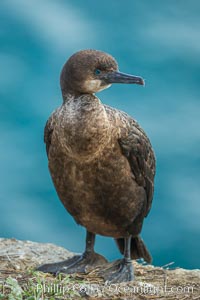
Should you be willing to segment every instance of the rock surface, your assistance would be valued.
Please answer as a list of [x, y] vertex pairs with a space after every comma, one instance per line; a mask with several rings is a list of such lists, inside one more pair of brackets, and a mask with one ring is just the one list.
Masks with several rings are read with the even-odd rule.
[[163, 268], [150, 265], [144, 265], [134, 262], [135, 272], [135, 281], [128, 283], [110, 285], [104, 282], [102, 278], [98, 275], [102, 268], [98, 268], [87, 274], [76, 274], [72, 276], [62, 275], [55, 277], [49, 274], [44, 274], [39, 272], [35, 272], [34, 268], [42, 263], [60, 261], [74, 255], [65, 249], [52, 244], [45, 244], [28, 241], [21, 241], [13, 239], [0, 239], [0, 299], [73, 299], [136, 299], [193, 299], [195, 300], [200, 299], [200, 270], [170, 269], [170, 264]]

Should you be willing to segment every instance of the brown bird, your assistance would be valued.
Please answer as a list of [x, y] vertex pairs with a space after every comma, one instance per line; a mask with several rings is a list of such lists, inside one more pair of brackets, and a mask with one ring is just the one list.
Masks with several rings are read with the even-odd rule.
[[44, 136], [48, 158], [51, 176], [58, 195], [66, 209], [74, 218], [77, 223], [85, 227], [87, 231], [85, 252], [81, 255], [77, 255], [67, 260], [52, 264], [46, 264], [39, 267], [39, 271], [54, 273], [69, 273], [86, 272], [89, 268], [107, 263], [104, 257], [94, 252], [95, 235], [97, 234], [114, 238], [124, 258], [104, 269], [102, 276], [110, 282], [120, 282], [133, 280], [134, 274], [131, 259], [143, 258], [146, 262], [151, 262], [151, 257], [144, 243], [139, 235], [141, 231], [144, 217], [148, 214], [151, 207], [154, 187], [155, 159], [151, 144], [145, 133], [133, 118], [121, 111], [105, 105], [94, 94], [106, 88], [115, 83], [139, 84], [144, 86], [144, 80], [140, 77], [119, 72], [116, 60], [109, 54], [95, 50], [83, 50], [71, 56], [62, 69], [60, 80], [63, 99], [63, 104], [53, 112], [46, 124]]

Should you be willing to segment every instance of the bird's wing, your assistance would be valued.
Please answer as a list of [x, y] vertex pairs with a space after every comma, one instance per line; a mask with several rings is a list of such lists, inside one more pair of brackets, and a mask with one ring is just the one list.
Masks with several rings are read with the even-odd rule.
[[54, 111], [47, 121], [44, 129], [44, 141], [46, 145], [46, 151], [48, 157], [49, 150], [51, 143], [51, 139], [54, 128], [55, 118], [57, 110], [55, 111]]
[[119, 139], [119, 144], [120, 144], [123, 155], [125, 155], [128, 160], [136, 182], [141, 186], [143, 186], [146, 192], [147, 200], [147, 207], [145, 217], [148, 214], [151, 207], [153, 197], [154, 187], [155, 165], [155, 158], [153, 150], [150, 142], [148, 138], [144, 132], [137, 123], [132, 119], [130, 122], [130, 126], [129, 131], [127, 136]]
[[[121, 111], [114, 109], [113, 114], [120, 118], [121, 128], [121, 133], [118, 141], [120, 145], [123, 155], [127, 158], [135, 180], [138, 184], [138, 185], [143, 186], [146, 192], [147, 200], [147, 206], [145, 216], [147, 216], [151, 207], [153, 197], [154, 187], [155, 165], [156, 165], [155, 156], [150, 142], [148, 138], [143, 130], [135, 120], [125, 113]], [[112, 109], [107, 106], [106, 108], [107, 112]]]

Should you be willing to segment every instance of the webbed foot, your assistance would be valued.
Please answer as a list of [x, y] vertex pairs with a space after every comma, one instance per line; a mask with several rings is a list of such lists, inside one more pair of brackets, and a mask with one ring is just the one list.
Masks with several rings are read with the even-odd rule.
[[105, 281], [107, 281], [110, 283], [117, 283], [126, 282], [134, 280], [134, 270], [132, 262], [124, 259], [120, 259], [122, 260], [118, 260], [112, 263], [107, 264], [104, 269], [99, 272], [99, 275], [103, 277]]
[[107, 263], [107, 260], [102, 256], [94, 252], [85, 252], [81, 255], [76, 255], [71, 258], [67, 259], [67, 260], [55, 263], [45, 264], [40, 266], [35, 270], [40, 271], [46, 273], [56, 274], [63, 273], [67, 274], [80, 273], [86, 273], [98, 266]]

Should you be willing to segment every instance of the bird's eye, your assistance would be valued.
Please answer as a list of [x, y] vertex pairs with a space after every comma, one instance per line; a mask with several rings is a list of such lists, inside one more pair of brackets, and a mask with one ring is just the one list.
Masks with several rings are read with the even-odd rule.
[[100, 69], [96, 69], [95, 72], [96, 75], [98, 75], [102, 72], [101, 71]]

